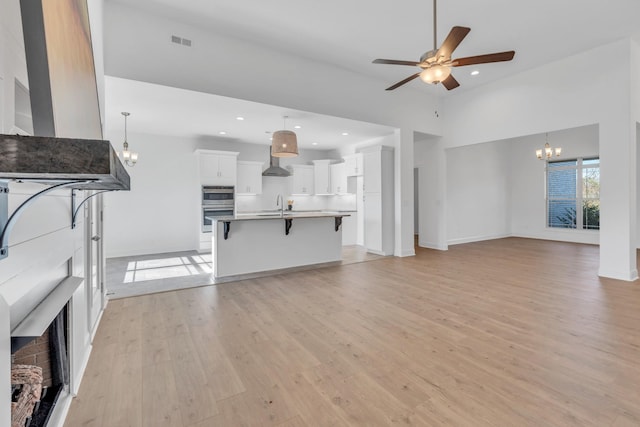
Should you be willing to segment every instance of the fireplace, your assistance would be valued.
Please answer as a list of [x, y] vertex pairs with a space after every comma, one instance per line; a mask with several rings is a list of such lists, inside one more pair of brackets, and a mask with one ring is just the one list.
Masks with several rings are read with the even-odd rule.
[[[83, 316], [73, 316], [84, 304], [82, 291], [74, 296], [84, 282], [82, 277], [69, 275], [71, 270], [66, 262], [57, 271], [63, 279], [55, 278], [52, 285], [42, 281], [29, 292], [24, 293], [9, 305], [4, 297], [0, 294], [0, 319], [4, 314], [6, 322], [5, 330], [0, 329], [0, 349], [6, 349], [6, 353], [0, 351], [0, 365], [4, 367], [0, 372], [0, 395], [5, 404], [0, 406], [0, 427], [61, 427], [73, 395], [77, 391], [79, 374], [84, 370], [89, 351], [78, 353], [78, 328], [83, 331], [87, 325], [82, 323]], [[2, 331], [9, 334], [3, 336]]]
[[11, 397], [11, 427], [41, 427], [46, 426], [61, 393], [68, 393], [69, 383], [68, 330], [69, 332], [68, 302], [50, 324], [42, 335], [37, 337], [12, 337], [11, 342]]

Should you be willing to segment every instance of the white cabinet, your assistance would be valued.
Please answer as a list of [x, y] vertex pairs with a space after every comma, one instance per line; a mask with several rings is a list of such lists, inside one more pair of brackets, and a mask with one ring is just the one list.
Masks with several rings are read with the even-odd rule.
[[314, 194], [314, 166], [310, 165], [291, 165], [287, 167], [291, 173], [290, 181], [291, 185], [291, 195], [310, 195]]
[[237, 176], [237, 157], [239, 153], [235, 152], [231, 152], [200, 149], [195, 151], [198, 156], [198, 162], [200, 181], [201, 185], [216, 185], [235, 186]]
[[382, 169], [380, 153], [376, 152], [367, 152], [363, 154], [364, 174], [363, 172], [364, 190], [363, 188], [364, 193], [380, 193], [382, 190]]
[[328, 195], [332, 194], [331, 187], [331, 183], [330, 164], [331, 160], [313, 160], [314, 168], [314, 187], [316, 195]]
[[382, 255], [392, 255], [394, 251], [394, 179], [393, 148], [384, 146], [376, 146], [363, 150], [364, 207], [364, 244], [368, 251], [374, 253]]
[[358, 212], [350, 212], [348, 216], [343, 217], [342, 222], [342, 246], [351, 245], [357, 245], [357, 235], [358, 229], [357, 225], [358, 221]]
[[363, 172], [363, 157], [362, 153], [355, 153], [357, 154], [346, 155], [344, 156], [345, 164], [345, 176], [362, 176]]
[[331, 193], [334, 194], [346, 194], [349, 192], [347, 186], [347, 177], [345, 174], [345, 163], [339, 163], [330, 165], [330, 171]]
[[237, 175], [236, 194], [241, 195], [256, 195], [262, 193], [262, 176], [263, 164], [262, 162], [242, 161], [237, 161]]

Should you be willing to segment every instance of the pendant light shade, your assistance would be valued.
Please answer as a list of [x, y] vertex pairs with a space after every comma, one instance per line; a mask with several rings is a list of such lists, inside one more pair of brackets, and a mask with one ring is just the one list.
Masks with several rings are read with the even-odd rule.
[[280, 130], [273, 133], [272, 140], [272, 155], [275, 157], [294, 157], [298, 155], [297, 137], [295, 133], [291, 131], [287, 130]]
[[[275, 157], [296, 157], [298, 153], [297, 135], [292, 131], [286, 130], [280, 130], [273, 133], [272, 138], [271, 155]], [[287, 116], [284, 116], [284, 120], [286, 121]]]

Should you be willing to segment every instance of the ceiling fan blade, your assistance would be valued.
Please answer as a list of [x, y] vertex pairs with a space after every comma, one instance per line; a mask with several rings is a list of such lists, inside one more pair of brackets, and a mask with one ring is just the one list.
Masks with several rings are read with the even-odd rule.
[[456, 59], [452, 61], [452, 66], [457, 67], [464, 66], [487, 63], [500, 62], [508, 61], [512, 60], [515, 54], [515, 51], [508, 51], [504, 52], [482, 55], [462, 58]]
[[413, 61], [394, 60], [384, 59], [376, 59], [371, 63], [380, 64], [403, 65], [414, 66], [418, 65], [420, 63]]
[[446, 79], [441, 82], [445, 87], [447, 90], [451, 90], [456, 88], [460, 85], [458, 81], [450, 74]]
[[393, 90], [407, 83], [416, 78], [420, 75], [420, 72], [418, 72], [403, 80], [387, 88], [386, 90]]
[[437, 55], [441, 57], [450, 58], [453, 52], [458, 46], [470, 31], [470, 28], [464, 27], [454, 26], [449, 33], [442, 45], [438, 50]]

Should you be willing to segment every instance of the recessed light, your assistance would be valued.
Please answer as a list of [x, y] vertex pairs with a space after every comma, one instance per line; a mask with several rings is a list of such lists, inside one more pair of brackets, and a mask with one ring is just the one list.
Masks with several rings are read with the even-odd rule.
[[470, 73], [472, 76], [475, 76], [479, 74], [480, 72], [477, 70], [475, 70]]
[[313, 142], [312, 144], [313, 146], [317, 146], [319, 144], [317, 142]]
[[294, 128], [297, 129], [301, 129], [301, 126], [299, 125], [295, 125]]
[[225, 135], [228, 133], [224, 131], [220, 131], [219, 134], [221, 135]]
[[236, 120], [241, 121], [245, 120], [243, 119], [245, 118], [241, 116], [237, 116], [236, 119]]
[[347, 132], [343, 132], [342, 134], [343, 136], [347, 136], [350, 134]]

